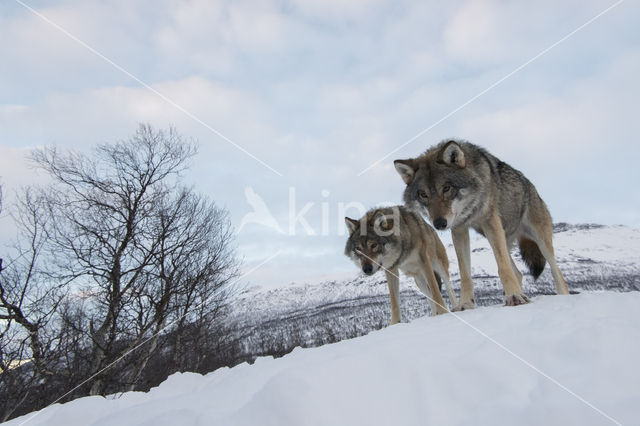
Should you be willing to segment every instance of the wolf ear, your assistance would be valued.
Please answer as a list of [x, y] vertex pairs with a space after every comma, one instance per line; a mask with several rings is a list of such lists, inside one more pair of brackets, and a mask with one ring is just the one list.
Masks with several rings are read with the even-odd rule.
[[394, 165], [397, 171], [400, 175], [404, 182], [408, 185], [412, 182], [415, 175], [416, 168], [415, 160], [411, 159], [404, 160], [395, 160]]
[[357, 220], [352, 219], [348, 217], [345, 217], [345, 222], [350, 235], [352, 235], [359, 225], [359, 221]]
[[442, 152], [442, 156], [441, 161], [446, 164], [451, 166], [455, 166], [459, 168], [464, 168], [466, 163], [464, 154], [460, 146], [454, 141], [449, 141], [445, 146]]

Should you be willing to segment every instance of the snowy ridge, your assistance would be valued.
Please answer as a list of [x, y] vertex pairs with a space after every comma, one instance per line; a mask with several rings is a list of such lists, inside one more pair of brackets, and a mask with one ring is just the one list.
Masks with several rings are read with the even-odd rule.
[[[510, 308], [495, 306], [419, 320], [386, 328], [363, 337], [313, 349], [298, 349], [283, 358], [259, 358], [254, 365], [243, 364], [233, 368], [220, 369], [204, 376], [191, 373], [176, 374], [148, 393], [127, 393], [116, 399], [88, 397], [47, 408], [28, 421], [27, 425], [204, 425], [246, 426], [387, 425], [466, 425], [471, 424], [508, 425], [573, 424], [578, 425], [637, 424], [640, 375], [640, 369], [629, 367], [640, 351], [640, 293], [599, 292], [568, 296], [543, 296], [535, 298], [531, 304]], [[7, 423], [17, 426], [29, 418], [31, 414]], [[464, 322], [471, 325], [494, 340], [489, 340]], [[513, 353], [505, 351], [493, 342], [498, 342]]]

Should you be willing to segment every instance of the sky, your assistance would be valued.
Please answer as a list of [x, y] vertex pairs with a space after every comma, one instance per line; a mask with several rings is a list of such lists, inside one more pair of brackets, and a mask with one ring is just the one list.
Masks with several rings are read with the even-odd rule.
[[8, 212], [14, 194], [21, 186], [46, 183], [46, 178], [31, 168], [24, 157], [34, 148], [50, 144], [67, 150], [84, 150], [97, 143], [128, 139], [142, 122], [163, 130], [171, 126], [200, 146], [186, 179], [196, 189], [229, 210], [244, 271], [243, 281], [251, 285], [275, 286], [355, 276], [357, 269], [343, 254], [346, 232], [343, 216], [359, 217], [362, 208], [400, 203], [404, 185], [393, 167], [393, 159], [415, 157], [444, 138], [463, 138], [480, 145], [525, 174], [535, 184], [556, 222], [619, 224], [640, 228], [640, 171], [634, 161], [640, 153], [638, 112], [640, 57], [640, 4], [632, 1], [574, 1], [506, 2], [486, 0], [440, 2], [367, 0], [213, 1], [5, 0], [0, 7], [0, 176], [6, 207], [0, 218], [0, 249], [5, 250], [16, 232]]

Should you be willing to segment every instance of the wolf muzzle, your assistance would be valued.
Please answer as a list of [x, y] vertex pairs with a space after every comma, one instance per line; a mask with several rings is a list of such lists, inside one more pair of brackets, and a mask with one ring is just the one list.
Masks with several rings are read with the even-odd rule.
[[439, 230], [443, 230], [447, 228], [447, 220], [443, 218], [436, 218], [433, 223], [435, 228]]
[[362, 266], [362, 268], [363, 272], [368, 275], [371, 275], [373, 272], [373, 265], [369, 263], [367, 263]]

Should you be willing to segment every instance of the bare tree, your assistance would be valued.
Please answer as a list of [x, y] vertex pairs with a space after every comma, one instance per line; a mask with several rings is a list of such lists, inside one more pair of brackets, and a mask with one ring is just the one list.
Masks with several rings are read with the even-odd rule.
[[[135, 353], [138, 359], [123, 377], [101, 373], [105, 367], [161, 330], [166, 325], [172, 310], [171, 303], [187, 281], [221, 290], [223, 286], [204, 282], [211, 278], [224, 285], [223, 277], [235, 262], [232, 251], [227, 249], [231, 235], [224, 227], [204, 233], [206, 222], [220, 223], [216, 218], [222, 212], [211, 203], [203, 203], [189, 190], [179, 188], [179, 179], [196, 147], [184, 141], [175, 131], [155, 131], [148, 126], [141, 126], [129, 141], [100, 145], [89, 155], [74, 153], [61, 153], [51, 147], [35, 151], [32, 160], [51, 175], [55, 183], [45, 191], [50, 220], [48, 228], [51, 250], [58, 254], [49, 274], [60, 282], [70, 282], [77, 292], [87, 296], [86, 316], [89, 320], [89, 335], [92, 347], [89, 374], [98, 374], [90, 389], [90, 394], [103, 394], [108, 391], [121, 390], [123, 385], [133, 386], [138, 380], [150, 353], [154, 350], [158, 338], [153, 338]], [[224, 247], [208, 255], [201, 253], [217, 243]], [[201, 255], [206, 260], [197, 262]]]
[[[226, 211], [218, 208], [211, 202], [184, 187], [172, 197], [167, 197], [155, 210], [156, 225], [152, 230], [157, 233], [150, 240], [155, 246], [153, 259], [147, 273], [145, 285], [139, 286], [135, 295], [137, 308], [131, 311], [137, 318], [138, 339], [132, 344], [137, 346], [139, 340], [145, 338], [148, 343], [138, 351], [136, 361], [132, 363], [128, 390], [134, 388], [158, 343], [161, 331], [166, 327], [178, 336], [173, 346], [175, 352], [183, 351], [186, 344], [180, 333], [185, 321], [194, 324], [206, 314], [210, 322], [214, 319], [227, 295], [228, 282], [236, 275], [237, 267], [231, 244], [232, 234]], [[201, 330], [206, 333], [212, 332], [212, 327]], [[189, 351], [198, 351], [196, 347], [189, 345]]]
[[54, 320], [57, 309], [64, 297], [64, 293], [60, 286], [53, 285], [40, 273], [38, 265], [48, 239], [45, 229], [43, 200], [31, 190], [26, 190], [18, 202], [21, 214], [13, 216], [21, 237], [6, 265], [0, 260], [0, 319], [3, 323], [0, 335], [0, 382], [5, 398], [5, 403], [0, 418], [7, 419], [33, 393], [32, 385], [43, 376], [51, 374], [51, 362], [55, 356], [52, 349], [55, 345], [56, 336], [50, 333], [49, 324]]
[[[66, 400], [86, 394], [100, 394], [147, 388], [177, 370], [198, 369], [220, 335], [223, 327], [218, 318], [237, 272], [232, 230], [226, 210], [181, 184], [181, 174], [197, 150], [174, 131], [156, 131], [148, 126], [141, 126], [130, 140], [112, 144], [100, 144], [87, 155], [47, 148], [32, 152], [32, 160], [52, 177], [53, 183], [45, 188], [28, 188], [20, 194], [12, 216], [20, 231], [14, 250], [0, 262], [0, 420], [41, 408], [64, 394]], [[160, 342], [169, 343], [169, 350], [155, 351]], [[2, 188], [0, 184], [0, 212], [2, 205]], [[95, 379], [80, 387], [87, 378]], [[149, 372], [150, 361], [156, 369]]]

